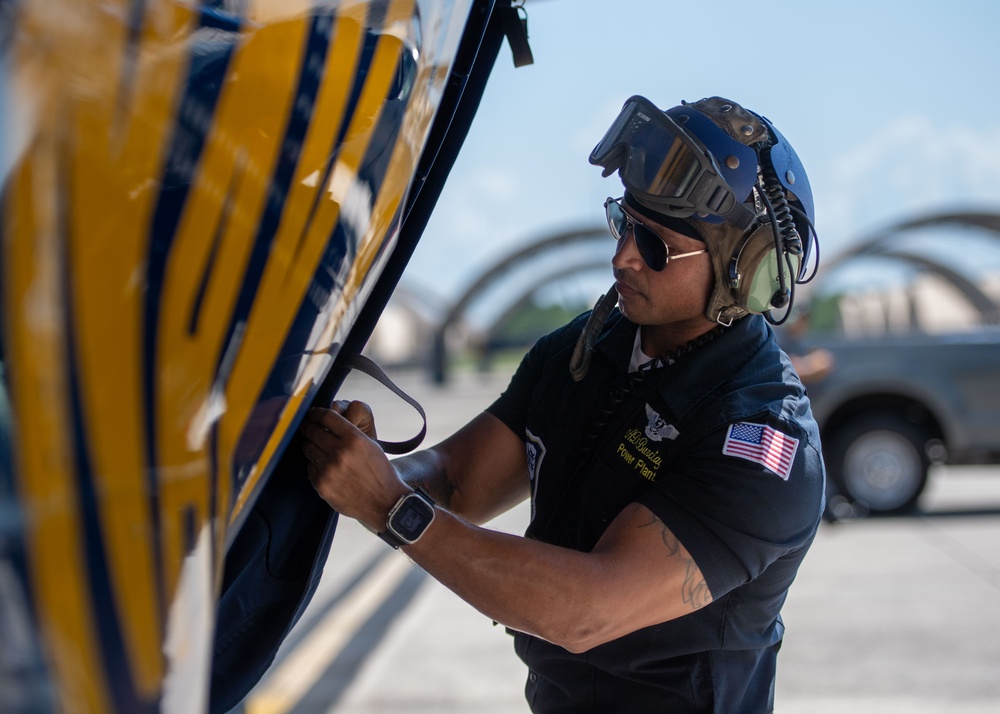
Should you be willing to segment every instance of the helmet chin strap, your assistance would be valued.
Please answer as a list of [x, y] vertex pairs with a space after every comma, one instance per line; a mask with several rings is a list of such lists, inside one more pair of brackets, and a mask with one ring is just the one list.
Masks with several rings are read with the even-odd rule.
[[617, 288], [613, 285], [609, 291], [598, 299], [575, 346], [570, 362], [570, 371], [572, 379], [577, 382], [582, 380], [589, 370], [592, 354], [592, 349], [597, 337], [606, 321], [617, 304], [618, 300]]
[[[578, 339], [571, 357], [569, 367], [572, 379], [577, 382], [582, 381], [590, 369], [593, 347], [597, 337], [617, 303], [617, 289], [613, 286], [610, 290], [598, 300]], [[706, 332], [683, 344], [659, 358], [663, 365], [669, 365], [681, 357], [697, 349], [718, 337], [732, 324], [731, 320], [729, 324], [721, 323]]]

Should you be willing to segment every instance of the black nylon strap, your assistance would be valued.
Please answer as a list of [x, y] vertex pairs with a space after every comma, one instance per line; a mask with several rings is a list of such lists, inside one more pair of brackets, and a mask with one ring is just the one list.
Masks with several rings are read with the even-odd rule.
[[426, 435], [427, 416], [420, 404], [397, 386], [374, 361], [360, 354], [346, 356], [342, 362], [343, 366], [363, 373], [373, 378], [409, 404], [418, 412], [422, 419], [423, 424], [418, 434], [411, 438], [401, 442], [395, 442], [376, 440], [385, 453], [397, 455], [408, 453], [418, 447]]
[[533, 64], [533, 55], [529, 43], [527, 24], [527, 15], [524, 9], [523, 3], [507, 7], [498, 7], [497, 12], [503, 13], [503, 28], [512, 52], [515, 68]]

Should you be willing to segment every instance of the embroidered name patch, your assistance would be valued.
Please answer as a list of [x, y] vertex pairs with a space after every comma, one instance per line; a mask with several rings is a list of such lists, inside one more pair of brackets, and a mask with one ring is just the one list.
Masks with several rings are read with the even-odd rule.
[[760, 464], [783, 479], [788, 480], [799, 440], [765, 425], [741, 422], [730, 425], [722, 451], [723, 454], [740, 458]]

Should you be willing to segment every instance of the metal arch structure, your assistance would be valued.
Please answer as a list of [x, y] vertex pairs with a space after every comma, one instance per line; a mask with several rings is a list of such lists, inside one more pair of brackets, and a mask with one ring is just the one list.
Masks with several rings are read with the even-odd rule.
[[882, 243], [890, 238], [912, 229], [940, 226], [954, 225], [971, 228], [978, 228], [993, 234], [1000, 241], [1000, 213], [978, 212], [951, 212], [931, 215], [903, 221], [877, 231], [864, 238], [851, 248], [831, 259], [825, 267], [829, 269], [845, 261], [860, 255], [869, 254], [882, 254]]
[[[866, 239], [854, 249], [835, 258], [829, 267], [834, 266], [845, 260], [862, 254], [888, 257], [921, 267], [939, 276], [957, 289], [978, 312], [986, 324], [1000, 324], [1000, 306], [964, 275], [934, 260], [908, 251], [888, 248], [882, 245], [885, 240], [908, 230], [926, 227], [954, 225], [981, 229], [993, 234], [1000, 240], [1000, 214], [980, 212], [955, 212], [921, 217], [901, 222]], [[486, 331], [487, 337], [492, 336], [505, 320], [522, 308], [538, 293], [538, 287], [532, 287], [522, 292], [489, 326]], [[592, 260], [557, 269], [544, 276], [545, 281], [551, 282], [601, 266], [605, 261]]]
[[[487, 342], [491, 339], [505, 322], [530, 302], [538, 293], [543, 286], [535, 285], [520, 293], [502, 313], [492, 321], [486, 330]], [[607, 267], [608, 261], [594, 258], [565, 266], [561, 266], [543, 276], [547, 285], [562, 279], [601, 267]]]
[[431, 368], [434, 381], [439, 384], [445, 383], [447, 376], [447, 358], [446, 339], [449, 331], [467, 311], [470, 306], [491, 286], [513, 270], [543, 255], [550, 254], [571, 245], [596, 241], [608, 242], [608, 232], [606, 227], [602, 225], [571, 229], [531, 242], [502, 259], [476, 279], [456, 300], [443, 318], [435, 331], [431, 359]]
[[981, 228], [996, 234], [1000, 239], [1000, 214], [989, 212], [953, 212], [926, 216], [903, 222], [896, 227], [896, 232], [913, 228], [944, 224], [954, 224]]
[[[1000, 239], [1000, 213], [968, 211], [936, 214], [903, 221], [868, 236], [851, 249], [840, 254], [824, 266], [827, 271], [843, 262], [865, 255], [888, 257], [918, 266], [940, 277], [953, 286], [977, 311], [985, 324], [1000, 324], [1000, 306], [967, 277], [936, 260], [902, 249], [886, 247], [885, 241], [908, 230], [920, 228], [951, 225], [982, 229]], [[441, 385], [447, 380], [447, 334], [484, 292], [507, 274], [544, 254], [550, 254], [572, 244], [607, 239], [607, 229], [603, 226], [571, 229], [530, 243], [504, 258], [482, 274], [455, 301], [442, 318], [434, 334], [431, 361], [432, 376]], [[512, 298], [509, 304], [486, 330], [491, 336], [501, 324], [536, 294], [538, 287], [532, 286]], [[599, 266], [597, 261], [585, 261], [568, 267], [562, 266], [542, 276], [541, 281], [548, 283]]]
[[395, 289], [392, 295], [392, 303], [416, 319], [435, 325], [440, 321], [441, 317], [449, 309], [447, 300], [423, 290], [416, 288], [401, 282]]
[[936, 275], [941, 277], [958, 290], [977, 311], [985, 324], [1000, 324], [1000, 306], [972, 281], [960, 273], [951, 269], [936, 261], [904, 251], [895, 251], [887, 250], [871, 254], [892, 258], [921, 267]]
[[877, 251], [884, 240], [911, 229], [948, 225], [955, 225], [973, 228], [979, 228], [994, 234], [1000, 240], [1000, 213], [970, 211], [968, 212], [952, 212], [929, 215], [903, 221], [875, 232], [862, 240], [851, 249], [840, 254], [828, 264], [827, 268], [833, 267], [843, 261], [858, 255]]
[[827, 271], [846, 261], [863, 256], [877, 256], [891, 258], [918, 266], [942, 278], [956, 289], [979, 314], [985, 324], [1000, 324], [1000, 306], [976, 284], [960, 273], [935, 260], [904, 250], [890, 248], [884, 245], [885, 241], [906, 231], [921, 228], [944, 226], [958, 226], [982, 229], [1000, 241], [1000, 214], [984, 212], [951, 212], [920, 217], [904, 221], [877, 232], [862, 241], [853, 248], [839, 255], [826, 265]]
[[[436, 328], [449, 305], [447, 299], [409, 284], [400, 282], [395, 289], [375, 328], [363, 347], [363, 354], [375, 360], [384, 368], [397, 368], [417, 365], [426, 369], [428, 357], [428, 347]], [[394, 315], [401, 320], [401, 325], [391, 320]]]

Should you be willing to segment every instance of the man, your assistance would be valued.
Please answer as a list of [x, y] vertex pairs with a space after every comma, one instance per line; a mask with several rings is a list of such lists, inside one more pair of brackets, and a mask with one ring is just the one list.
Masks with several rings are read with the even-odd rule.
[[[766, 712], [772, 710], [776, 657], [784, 633], [779, 611], [820, 520], [825, 480], [818, 435], [804, 390], [762, 314], [789, 307], [796, 282], [802, 279], [812, 243], [812, 201], [805, 173], [787, 142], [767, 120], [717, 96], [662, 112], [641, 96], [632, 98], [589, 158], [609, 175], [618, 170], [626, 194], [604, 205], [617, 248], [612, 264], [616, 285], [595, 310], [540, 340], [524, 359], [503, 396], [461, 430], [434, 448], [389, 463], [374, 441], [374, 423], [366, 406], [356, 402], [335, 411], [313, 410], [303, 426], [309, 478], [320, 495], [334, 508], [382, 535], [483, 614], [508, 627], [529, 670], [526, 695], [534, 712]], [[525, 538], [498, 533], [478, 526], [530, 496], [533, 515]]]

